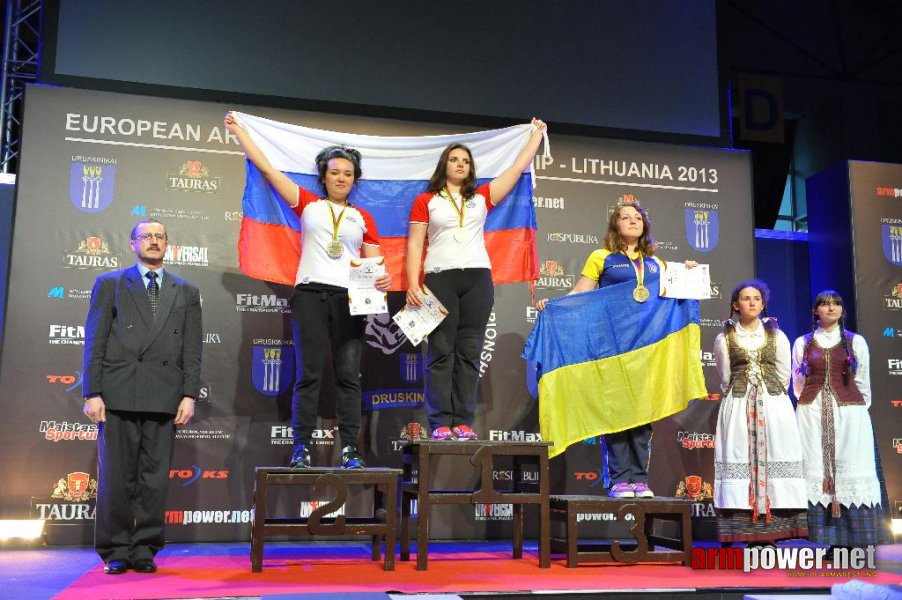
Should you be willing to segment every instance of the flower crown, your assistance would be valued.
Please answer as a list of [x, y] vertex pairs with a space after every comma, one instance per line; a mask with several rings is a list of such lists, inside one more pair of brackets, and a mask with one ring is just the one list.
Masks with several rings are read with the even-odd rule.
[[617, 203], [617, 207], [621, 207], [625, 205], [632, 205], [639, 206], [640, 204], [637, 198], [632, 194], [624, 194], [619, 197]]

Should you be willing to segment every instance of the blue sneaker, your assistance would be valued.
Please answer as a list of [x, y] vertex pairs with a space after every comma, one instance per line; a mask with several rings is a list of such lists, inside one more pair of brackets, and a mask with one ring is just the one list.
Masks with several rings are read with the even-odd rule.
[[348, 469], [363, 469], [367, 467], [362, 456], [358, 451], [356, 445], [351, 444], [346, 446], [342, 449], [341, 460], [341, 468]]
[[311, 468], [311, 458], [309, 450], [304, 444], [296, 444], [294, 448], [293, 454], [289, 463], [289, 468], [302, 469]]

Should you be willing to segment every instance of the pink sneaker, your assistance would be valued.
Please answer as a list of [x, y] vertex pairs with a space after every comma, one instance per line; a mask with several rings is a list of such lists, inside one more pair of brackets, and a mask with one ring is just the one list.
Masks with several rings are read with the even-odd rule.
[[477, 434], [473, 431], [471, 427], [466, 425], [460, 425], [453, 428], [453, 432], [459, 441], [474, 440], [478, 439]]
[[617, 483], [610, 488], [608, 496], [612, 498], [634, 498], [636, 495], [631, 485], [627, 483]]
[[651, 490], [646, 483], [640, 482], [638, 483], [629, 484], [634, 493], [635, 497], [640, 498], [653, 498], [655, 493]]
[[452, 438], [453, 434], [450, 428], [446, 426], [440, 426], [433, 430], [431, 438], [433, 440], [447, 440]]

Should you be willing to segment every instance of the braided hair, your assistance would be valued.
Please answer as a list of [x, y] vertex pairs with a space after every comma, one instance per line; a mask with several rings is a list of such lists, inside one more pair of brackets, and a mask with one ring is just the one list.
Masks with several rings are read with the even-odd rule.
[[[805, 337], [805, 345], [803, 359], [798, 369], [799, 373], [807, 377], [811, 372], [809, 360], [810, 349], [814, 339], [814, 334], [820, 324], [816, 311], [819, 306], [831, 303], [843, 307], [843, 299], [837, 291], [828, 289], [819, 293], [815, 298], [812, 309], [812, 329]], [[846, 329], [844, 325], [845, 310], [843, 309], [838, 324], [841, 340], [846, 356], [842, 369], [843, 384], [847, 386], [853, 373], [857, 372], [858, 363], [857, 358], [852, 350], [851, 343], [854, 333]]]
[[773, 331], [780, 328], [776, 318], [767, 316], [767, 307], [770, 297], [770, 290], [766, 283], [760, 280], [753, 279], [740, 282], [732, 291], [730, 303], [730, 314], [729, 318], [723, 321], [724, 333], [726, 335], [735, 331], [736, 323], [732, 316], [737, 313], [733, 307], [738, 301], [742, 290], [750, 287], [755, 289], [761, 294], [763, 305], [761, 316], [761, 322], [767, 331]]

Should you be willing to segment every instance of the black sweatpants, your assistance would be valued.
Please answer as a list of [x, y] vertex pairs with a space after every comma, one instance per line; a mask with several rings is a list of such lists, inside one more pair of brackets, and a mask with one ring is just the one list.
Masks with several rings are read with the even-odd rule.
[[428, 337], [426, 413], [432, 429], [442, 426], [472, 425], [475, 414], [477, 389], [479, 378], [479, 358], [489, 317], [494, 303], [494, 288], [489, 268], [457, 269], [425, 274], [425, 285], [447, 309], [449, 314]]
[[645, 424], [634, 428], [604, 436], [608, 454], [608, 469], [612, 486], [618, 483], [648, 483], [648, 470], [652, 432], [652, 424]]
[[336, 409], [339, 425], [339, 433], [342, 446], [357, 443], [361, 420], [360, 362], [365, 321], [364, 316], [350, 316], [347, 289], [321, 284], [297, 285], [290, 301], [293, 319], [296, 362], [296, 376], [292, 406], [293, 443], [310, 444], [317, 421], [320, 393], [327, 351], [331, 344], [336, 387]]

